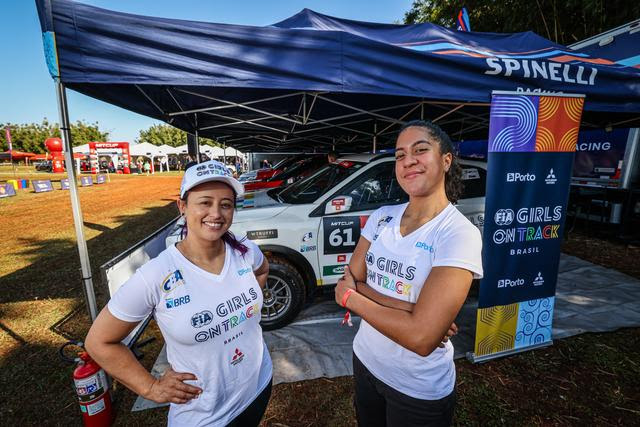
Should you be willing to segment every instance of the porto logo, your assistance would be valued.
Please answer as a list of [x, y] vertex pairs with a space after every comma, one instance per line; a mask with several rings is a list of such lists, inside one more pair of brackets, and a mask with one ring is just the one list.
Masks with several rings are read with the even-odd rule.
[[302, 238], [302, 241], [305, 242], [310, 241], [313, 237], [313, 233], [311, 232], [306, 232]]
[[498, 280], [498, 288], [511, 288], [516, 287], [523, 286], [525, 282], [524, 279], [519, 278], [517, 279], [502, 279]]
[[168, 275], [162, 282], [161, 288], [163, 292], [168, 293], [172, 291], [179, 286], [184, 285], [184, 280], [180, 270], [176, 270]]
[[210, 324], [213, 319], [213, 316], [211, 312], [207, 310], [201, 312], [195, 313], [191, 318], [191, 325], [196, 328], [200, 328], [209, 324]]
[[190, 297], [191, 296], [187, 295], [182, 297], [176, 298], [169, 298], [165, 299], [166, 304], [166, 308], [169, 309], [183, 305], [188, 304], [190, 301]]
[[237, 348], [236, 348], [233, 356], [231, 362], [232, 365], [236, 365], [242, 361], [244, 357], [244, 354]]
[[244, 268], [237, 271], [237, 272], [239, 276], [243, 276], [243, 275], [251, 272], [252, 270], [249, 268]]
[[514, 211], [510, 209], [499, 209], [496, 213], [494, 217], [495, 223], [500, 226], [509, 225], [513, 222], [514, 218]]
[[424, 242], [416, 242], [416, 243], [415, 247], [423, 249], [428, 252], [433, 253], [434, 251], [434, 249], [432, 245], [429, 245]]
[[545, 180], [545, 183], [548, 184], [555, 184], [557, 181], [556, 177], [554, 173], [553, 168], [551, 168]]
[[540, 271], [533, 281], [533, 285], [536, 286], [541, 286], [544, 284], [544, 280], [542, 275]]
[[536, 179], [536, 175], [531, 173], [522, 174], [518, 172], [514, 172], [512, 173], [507, 173], [507, 177], [506, 181], [509, 182], [534, 182]]
[[375, 257], [374, 256], [371, 252], [367, 252], [366, 257], [365, 257], [367, 265], [373, 265], [375, 261]]

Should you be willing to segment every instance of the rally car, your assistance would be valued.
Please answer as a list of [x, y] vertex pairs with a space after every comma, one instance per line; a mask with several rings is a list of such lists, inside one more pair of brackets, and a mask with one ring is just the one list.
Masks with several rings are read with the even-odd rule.
[[293, 183], [311, 174], [321, 167], [328, 163], [326, 154], [316, 155], [311, 154], [307, 157], [299, 160], [280, 172], [265, 180], [260, 181], [246, 182], [243, 183], [246, 192], [282, 187]]
[[[349, 261], [368, 216], [380, 206], [408, 202], [408, 197], [400, 187], [395, 177], [395, 161], [392, 155], [360, 154], [342, 157], [337, 163], [327, 165], [308, 177], [281, 189], [275, 189], [247, 194], [239, 200], [231, 231], [237, 236], [245, 236], [257, 243], [270, 262], [269, 278], [264, 290], [264, 302], [262, 314], [262, 324], [264, 329], [275, 329], [286, 325], [296, 317], [305, 302], [313, 297], [319, 288], [336, 284]], [[484, 223], [484, 213], [486, 177], [486, 163], [462, 160], [465, 190], [456, 207], [481, 229]], [[180, 225], [178, 224], [167, 240], [167, 244], [174, 244], [180, 237]]]

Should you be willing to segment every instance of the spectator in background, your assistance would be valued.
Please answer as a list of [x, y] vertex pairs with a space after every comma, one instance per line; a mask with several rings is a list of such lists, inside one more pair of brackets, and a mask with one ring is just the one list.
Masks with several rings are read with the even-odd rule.
[[327, 159], [328, 163], [332, 164], [336, 162], [339, 156], [337, 152], [333, 150], [327, 154]]
[[272, 166], [267, 159], [264, 159], [262, 163], [262, 167], [265, 168], [272, 168]]
[[148, 160], [145, 160], [143, 168], [144, 168], [144, 173], [145, 171], [146, 175], [149, 175], [150, 169], [151, 168], [150, 164]]

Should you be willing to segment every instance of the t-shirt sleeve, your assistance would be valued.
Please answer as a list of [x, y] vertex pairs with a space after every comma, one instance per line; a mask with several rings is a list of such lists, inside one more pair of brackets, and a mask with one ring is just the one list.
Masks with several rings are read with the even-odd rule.
[[115, 317], [123, 321], [130, 322], [138, 322], [144, 319], [150, 314], [158, 303], [159, 297], [156, 289], [149, 285], [145, 279], [139, 268], [134, 275], [130, 278], [118, 289], [109, 302], [107, 306], [111, 314]]
[[373, 212], [368, 218], [364, 228], [361, 231], [361, 237], [364, 237], [367, 241], [372, 242], [375, 234], [377, 230], [378, 221], [381, 216], [381, 212], [382, 208], [380, 208]]
[[445, 234], [438, 244], [434, 256], [433, 267], [442, 266], [456, 267], [465, 269], [473, 273], [473, 279], [481, 279], [483, 275], [482, 260], [482, 240], [480, 232], [478, 228], [469, 223], [450, 232]]
[[259, 247], [252, 241], [246, 238], [242, 243], [248, 248], [248, 252], [244, 255], [250, 263], [253, 271], [258, 270], [262, 264], [264, 259], [264, 256]]

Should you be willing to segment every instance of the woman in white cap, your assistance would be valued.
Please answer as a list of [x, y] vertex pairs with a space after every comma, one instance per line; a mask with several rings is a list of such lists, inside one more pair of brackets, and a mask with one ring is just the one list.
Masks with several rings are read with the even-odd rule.
[[[243, 194], [243, 187], [220, 161], [209, 161], [192, 166], [185, 172], [177, 203], [181, 214], [185, 217], [186, 237], [141, 267], [116, 293], [94, 322], [86, 340], [86, 350], [112, 376], [139, 395], [159, 403], [171, 403], [167, 424], [174, 426], [230, 425], [257, 426], [266, 408], [271, 393], [272, 365], [259, 324], [263, 299], [261, 289], [267, 280], [268, 262], [256, 245], [248, 240], [238, 240], [229, 230], [233, 220], [236, 197]], [[136, 359], [132, 352], [120, 342], [152, 311], [165, 340], [170, 368], [157, 380]]]

